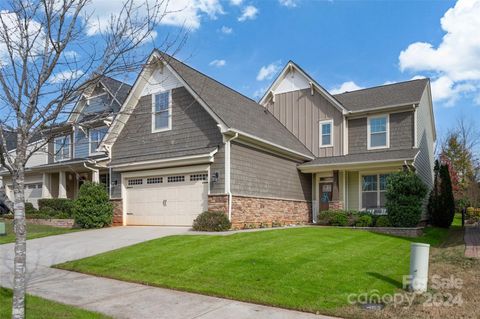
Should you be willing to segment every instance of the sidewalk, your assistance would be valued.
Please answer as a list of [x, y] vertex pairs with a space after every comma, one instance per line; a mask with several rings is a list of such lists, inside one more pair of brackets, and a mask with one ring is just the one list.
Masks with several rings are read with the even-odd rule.
[[464, 239], [466, 247], [465, 252], [465, 257], [474, 258], [480, 258], [480, 225], [475, 225], [477, 226], [466, 226], [465, 228], [465, 232]]

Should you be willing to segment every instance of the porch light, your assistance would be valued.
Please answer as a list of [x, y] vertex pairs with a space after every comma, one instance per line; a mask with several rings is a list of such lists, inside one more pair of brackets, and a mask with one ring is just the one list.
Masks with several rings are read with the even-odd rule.
[[211, 177], [211, 181], [213, 182], [217, 182], [219, 178], [219, 174], [218, 172], [214, 172]]

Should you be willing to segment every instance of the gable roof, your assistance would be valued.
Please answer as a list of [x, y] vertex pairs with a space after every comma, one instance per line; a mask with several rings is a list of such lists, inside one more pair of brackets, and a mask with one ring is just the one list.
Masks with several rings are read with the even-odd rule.
[[301, 67], [291, 60], [285, 65], [285, 66], [281, 72], [270, 86], [266, 91], [263, 97], [258, 102], [263, 105], [268, 99], [270, 95], [274, 92], [276, 88], [285, 77], [292, 69], [297, 71], [309, 81], [311, 86], [317, 90], [321, 94], [340, 111], [343, 112], [347, 111], [343, 105], [332, 95], [324, 88], [312, 77], [301, 68]]
[[284, 126], [267, 110], [253, 100], [183, 63], [169, 55], [158, 50], [154, 50], [140, 73], [123, 105], [119, 115], [114, 121], [103, 141], [101, 146], [109, 147], [114, 144], [135, 106], [143, 87], [156, 66], [155, 60], [159, 61], [172, 72], [200, 104], [215, 119], [223, 133], [230, 132], [274, 147], [299, 156], [313, 159], [313, 154]]
[[335, 99], [342, 103], [343, 106], [350, 111], [355, 112], [378, 109], [386, 107], [414, 104], [419, 103], [426, 86], [429, 82], [429, 78], [420, 79], [390, 84], [374, 87], [352, 91], [334, 95]]
[[[126, 83], [107, 76], [102, 76], [98, 83], [102, 85], [107, 92], [119, 105], [111, 110], [102, 111], [97, 114], [90, 115], [88, 120], [92, 120], [92, 116], [95, 118], [105, 117], [111, 113], [117, 113], [125, 101], [132, 87], [132, 86]], [[84, 100], [80, 97], [77, 101], [74, 107], [71, 112], [67, 122], [73, 122], [78, 120], [85, 105]], [[82, 122], [86, 122], [85, 115], [81, 120]]]
[[239, 131], [295, 151], [299, 153], [313, 157], [312, 153], [280, 122], [267, 110], [262, 106], [253, 100], [185, 64], [170, 56], [161, 53], [164, 57], [166, 61], [173, 69], [225, 124], [228, 128]]

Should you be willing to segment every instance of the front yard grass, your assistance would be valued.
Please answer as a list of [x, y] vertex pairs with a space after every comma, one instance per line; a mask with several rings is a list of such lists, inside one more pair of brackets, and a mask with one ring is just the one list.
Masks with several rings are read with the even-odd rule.
[[448, 230], [436, 229], [427, 229], [426, 235], [415, 240], [350, 229], [308, 227], [243, 233], [226, 236], [196, 235], [173, 236], [150, 241], [91, 257], [58, 265], [59, 268], [156, 286], [293, 309], [311, 312], [334, 313], [334, 309], [348, 305], [348, 294], [366, 292], [376, 289], [381, 293], [391, 293], [401, 287], [402, 276], [409, 273], [410, 242], [417, 241], [438, 244], [445, 239]]
[[[26, 318], [37, 319], [49, 319], [53, 318], [68, 319], [104, 319], [111, 318], [101, 314], [84, 310], [74, 307], [58, 303], [30, 295], [27, 295], [26, 304]], [[12, 290], [0, 287], [0, 318], [10, 318], [11, 316]]]
[[[39, 225], [31, 224], [27, 222], [27, 239], [32, 239], [49, 236], [62, 234], [71, 232], [75, 231], [79, 231], [79, 229], [74, 229], [62, 228], [44, 225]], [[10, 220], [5, 220], [5, 226], [7, 234], [6, 236], [0, 236], [0, 244], [10, 243], [15, 241], [15, 235], [13, 231], [13, 222]]]

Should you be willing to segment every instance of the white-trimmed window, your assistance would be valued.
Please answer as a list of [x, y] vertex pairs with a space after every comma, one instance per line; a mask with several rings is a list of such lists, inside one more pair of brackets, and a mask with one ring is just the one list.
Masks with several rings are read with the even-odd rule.
[[70, 159], [71, 155], [71, 139], [70, 135], [66, 135], [68, 136], [56, 137], [54, 140], [54, 157], [55, 161], [62, 161]]
[[370, 175], [362, 175], [362, 208], [367, 209], [384, 208], [386, 199], [385, 198], [386, 189], [387, 181], [388, 174], [374, 174]]
[[333, 120], [325, 120], [319, 122], [319, 146], [322, 147], [329, 147], [333, 146]]
[[95, 154], [102, 153], [97, 150], [101, 142], [105, 136], [108, 130], [108, 127], [100, 127], [98, 128], [93, 128], [89, 130], [89, 154]]
[[159, 93], [156, 94], [152, 94], [152, 132], [158, 132], [170, 130], [172, 126], [172, 118], [171, 95], [171, 91], [167, 91]]
[[368, 117], [368, 149], [374, 149], [389, 148], [389, 114], [385, 115]]

